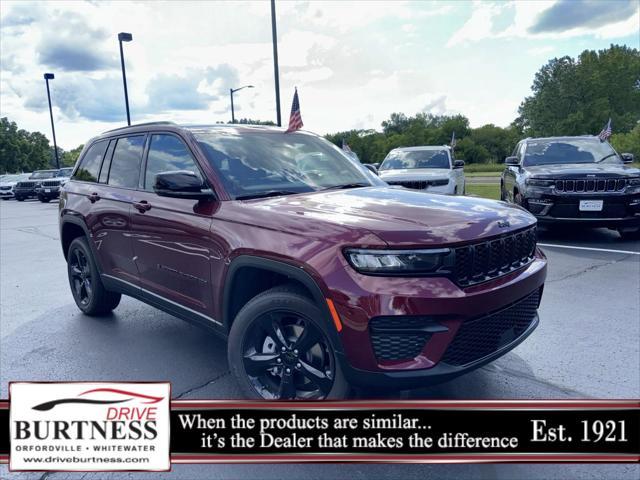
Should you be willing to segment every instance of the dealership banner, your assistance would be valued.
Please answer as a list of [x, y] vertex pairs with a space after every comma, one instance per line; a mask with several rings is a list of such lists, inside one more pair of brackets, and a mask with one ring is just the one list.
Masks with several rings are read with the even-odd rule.
[[10, 471], [163, 471], [178, 463], [412, 462], [418, 463], [529, 462], [640, 462], [640, 400], [594, 400], [372, 401], [279, 402], [220, 400], [170, 400], [170, 385], [166, 383], [104, 383], [98, 382], [48, 383], [10, 383], [9, 401], [0, 401], [0, 462], [9, 464]]

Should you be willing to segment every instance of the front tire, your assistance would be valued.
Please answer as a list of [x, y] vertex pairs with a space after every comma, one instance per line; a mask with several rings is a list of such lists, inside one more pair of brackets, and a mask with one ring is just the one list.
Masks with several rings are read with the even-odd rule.
[[94, 259], [85, 237], [78, 237], [72, 241], [67, 254], [68, 276], [73, 297], [79, 309], [88, 316], [98, 316], [107, 314], [117, 307], [121, 299], [121, 294], [106, 290], [102, 282]]
[[251, 299], [238, 313], [231, 328], [228, 343], [228, 360], [230, 369], [236, 378], [244, 395], [249, 398], [268, 399], [298, 399], [313, 400], [346, 398], [350, 389], [329, 339], [328, 324], [318, 306], [294, 286], [279, 286], [271, 289]]
[[38, 198], [40, 202], [45, 203], [49, 203], [51, 199], [48, 197], [43, 196], [39, 196]]

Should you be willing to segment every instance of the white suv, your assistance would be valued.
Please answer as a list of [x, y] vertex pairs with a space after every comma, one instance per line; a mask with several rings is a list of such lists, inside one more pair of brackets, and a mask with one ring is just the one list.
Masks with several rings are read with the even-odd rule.
[[463, 167], [465, 163], [461, 160], [454, 160], [450, 146], [421, 146], [415, 147], [398, 148], [391, 150], [379, 168], [379, 177], [390, 185], [397, 185], [407, 188], [427, 191], [431, 193], [437, 193], [451, 195], [463, 195], [465, 191], [465, 181]]

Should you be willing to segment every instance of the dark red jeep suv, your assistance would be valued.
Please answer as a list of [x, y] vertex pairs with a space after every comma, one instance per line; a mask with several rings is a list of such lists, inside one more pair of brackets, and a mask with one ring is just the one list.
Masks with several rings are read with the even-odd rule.
[[520, 207], [494, 201], [465, 197], [449, 197], [390, 187], [323, 138], [306, 132], [285, 133], [283, 129], [248, 126], [179, 126], [168, 121], [111, 130], [88, 142], [61, 196], [59, 214], [62, 248], [67, 261], [70, 286], [78, 307], [89, 316], [108, 313], [117, 306], [123, 293], [181, 318], [213, 329], [228, 340], [228, 364], [247, 396], [272, 399], [317, 399], [345, 397], [351, 385], [409, 388], [445, 380], [485, 364], [512, 349], [534, 330], [546, 272], [546, 259], [536, 246], [536, 219]]

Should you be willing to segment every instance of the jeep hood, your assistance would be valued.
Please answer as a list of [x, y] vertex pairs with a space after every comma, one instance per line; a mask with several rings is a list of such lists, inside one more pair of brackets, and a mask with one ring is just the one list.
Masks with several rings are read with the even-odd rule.
[[576, 163], [572, 164], [557, 164], [533, 166], [524, 167], [532, 176], [554, 178], [560, 178], [574, 176], [594, 175], [599, 176], [623, 176], [633, 174], [637, 175], [640, 170], [634, 167], [622, 164], [595, 164]]
[[365, 237], [370, 232], [390, 246], [440, 245], [474, 241], [480, 238], [490, 237], [535, 224], [535, 218], [519, 207], [496, 201], [467, 197], [452, 197], [384, 187], [366, 187], [353, 189], [311, 193], [233, 203], [238, 207], [233, 213], [236, 220], [301, 235], [321, 236], [327, 239], [337, 235], [336, 241], [349, 241], [355, 230], [360, 230], [360, 236]]

